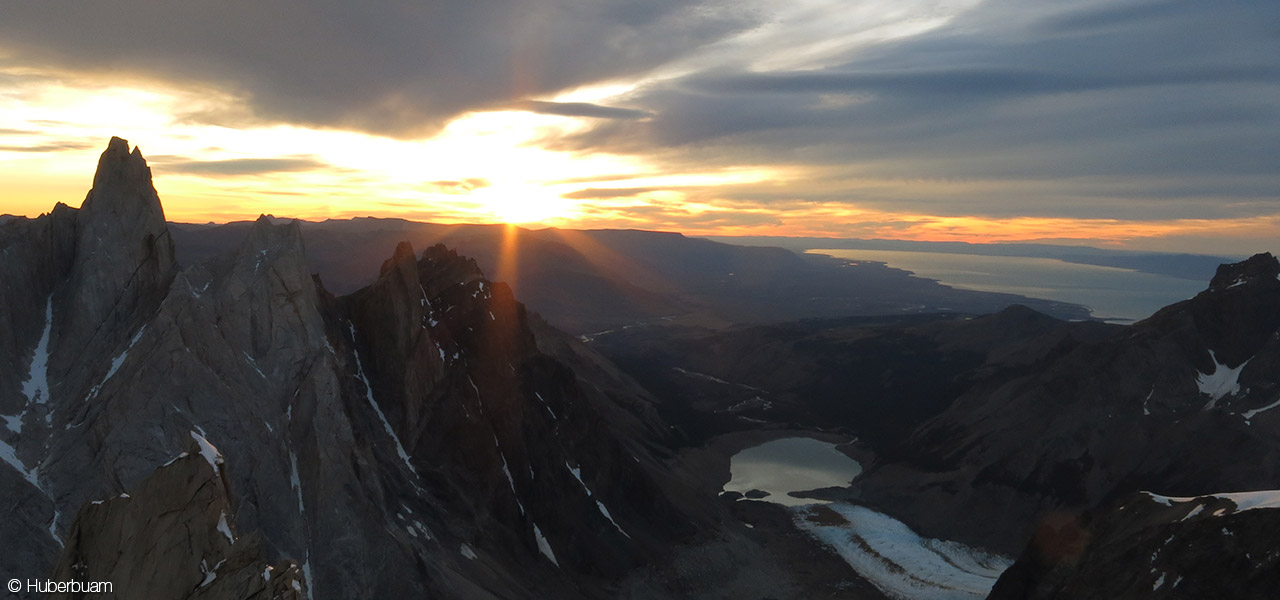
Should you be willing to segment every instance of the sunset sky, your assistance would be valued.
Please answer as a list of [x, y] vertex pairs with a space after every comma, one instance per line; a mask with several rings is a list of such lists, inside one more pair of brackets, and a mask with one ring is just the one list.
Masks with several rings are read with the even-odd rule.
[[667, 0], [351, 1], [90, 2], [44, 0], [0, 2], [0, 213], [38, 215], [58, 201], [79, 206], [108, 137], [118, 135], [143, 148], [170, 220], [194, 222], [241, 220], [263, 213], [312, 219], [373, 215], [445, 222], [513, 222], [532, 226], [648, 228], [717, 235], [789, 235], [989, 242], [1031, 240], [1114, 247], [1242, 255], [1280, 246], [1280, 2], [1265, 1], [965, 0], [676, 2]]

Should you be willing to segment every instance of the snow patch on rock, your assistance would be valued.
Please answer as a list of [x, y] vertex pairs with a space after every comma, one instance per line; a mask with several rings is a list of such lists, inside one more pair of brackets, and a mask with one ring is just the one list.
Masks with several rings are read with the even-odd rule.
[[611, 514], [602, 502], [593, 493], [583, 480], [580, 473], [580, 469], [572, 467], [566, 461], [565, 466], [578, 482], [581, 486], [589, 498], [593, 499], [599, 511], [621, 534], [630, 539], [631, 537], [614, 519]]
[[1238, 381], [1240, 373], [1249, 362], [1248, 359], [1233, 369], [1219, 362], [1214, 351], [1210, 350], [1209, 353], [1216, 367], [1212, 373], [1198, 373], [1197, 380], [1197, 385], [1201, 393], [1208, 395], [1212, 398], [1209, 403], [1205, 406], [1204, 410], [1211, 410], [1220, 399], [1228, 395], [1236, 394], [1241, 390]]
[[161, 466], [166, 467], [171, 465], [180, 459], [189, 456], [189, 453], [184, 451], [178, 455], [168, 461]]
[[197, 442], [201, 456], [206, 460], [216, 473], [220, 472], [220, 465], [224, 463], [224, 459], [216, 447], [211, 444], [206, 438], [194, 431], [190, 431], [190, 436]]
[[1241, 413], [1241, 415], [1247, 422], [1252, 420], [1256, 415], [1273, 409], [1280, 405], [1280, 399], [1277, 399], [1276, 401], [1266, 406]]
[[110, 369], [101, 381], [90, 390], [86, 400], [91, 400], [97, 397], [103, 386], [115, 375], [126, 360], [130, 352], [142, 336], [148, 326], [143, 325], [131, 340], [128, 346], [122, 353], [113, 359]]
[[7, 463], [16, 470], [30, 483], [38, 489], [42, 489], [39, 483], [35, 469], [28, 469], [22, 461], [18, 458], [14, 447], [3, 441], [0, 441], [0, 459]]
[[227, 520], [225, 511], [221, 511], [217, 526], [217, 530], [225, 536], [230, 544], [235, 544], [235, 538], [231, 531]]
[[499, 455], [502, 462], [502, 470], [508, 482], [510, 490], [512, 493], [522, 514], [525, 514], [525, 510], [520, 500], [519, 495], [514, 484], [514, 480], [503, 452], [495, 435], [493, 439], [498, 450]]
[[542, 533], [536, 522], [533, 526], [536, 541], [539, 552], [551, 561], [554, 565], [559, 566], [558, 562], [550, 545]]
[[533, 393], [541, 403], [545, 410], [549, 413], [553, 420], [558, 420], [558, 417], [545, 400], [538, 392]]
[[[398, 436], [393, 429], [374, 397], [372, 392], [372, 388], [363, 370], [358, 351], [353, 349], [358, 375], [365, 387], [367, 401], [376, 413], [384, 428], [395, 444], [397, 452], [402, 461], [416, 477], [418, 474]], [[349, 320], [348, 325], [353, 342], [356, 338], [354, 326]]]
[[261, 370], [257, 365], [256, 360], [246, 352], [242, 352], [248, 362], [247, 362], [263, 379], [267, 379], [267, 377]]
[[45, 315], [45, 322], [42, 336], [34, 350], [28, 374], [23, 386], [23, 392], [29, 402], [42, 404], [48, 401], [49, 395], [49, 385], [47, 373], [47, 369], [49, 358], [49, 346], [53, 317], [52, 296], [47, 301]]

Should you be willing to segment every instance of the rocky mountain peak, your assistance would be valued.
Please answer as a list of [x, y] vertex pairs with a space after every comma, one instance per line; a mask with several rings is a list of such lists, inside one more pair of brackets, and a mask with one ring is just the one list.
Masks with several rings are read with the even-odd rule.
[[139, 151], [130, 152], [126, 140], [114, 137], [101, 156], [93, 185], [75, 219], [72, 268], [54, 303], [76, 308], [68, 311], [54, 311], [55, 348], [50, 373], [61, 373], [74, 369], [84, 356], [111, 353], [131, 337], [165, 297], [178, 269], [174, 250], [157, 193], [152, 184], [150, 169]]
[[172, 241], [169, 237], [161, 203], [152, 183], [151, 171], [139, 150], [129, 151], [128, 142], [120, 138], [113, 138], [101, 156], [93, 185], [80, 209], [77, 254], [89, 259], [100, 256], [98, 268], [107, 267], [103, 275], [113, 280], [125, 280], [145, 262], [154, 262], [156, 273], [172, 275], [176, 268]]
[[1248, 259], [1240, 262], [1220, 265], [1210, 284], [1209, 290], [1228, 289], [1257, 281], [1276, 281], [1280, 276], [1280, 262], [1268, 252], [1254, 255]]
[[308, 286], [310, 281], [305, 263], [305, 250], [300, 227], [295, 221], [277, 225], [265, 214], [256, 220], [234, 254], [231, 268], [233, 296], [237, 296], [250, 287], [262, 276], [269, 273], [284, 283], [285, 287], [296, 290]]
[[128, 141], [114, 136], [100, 157], [92, 188], [82, 208], [88, 215], [102, 213], [129, 217], [131, 224], [145, 225], [150, 233], [163, 228], [164, 223], [163, 210], [156, 192], [152, 184], [152, 175], [145, 159], [137, 147], [130, 153]]
[[460, 256], [456, 251], [442, 244], [437, 244], [426, 249], [422, 255], [422, 264], [430, 271], [438, 275], [442, 279], [465, 284], [485, 278], [484, 274], [474, 259]]
[[264, 216], [256, 220], [242, 242], [238, 251], [240, 257], [252, 257], [266, 253], [270, 254], [279, 253], [304, 253], [305, 249], [299, 225], [295, 222], [278, 223]]
[[[1180, 310], [1186, 304], [1196, 328], [1203, 336], [1208, 349], [1216, 352], [1216, 361], [1234, 368], [1251, 358], [1266, 345], [1280, 326], [1280, 262], [1269, 253], [1260, 253], [1240, 262], [1220, 265], [1207, 290], [1188, 302], [1169, 306], [1161, 312]], [[1200, 366], [1207, 369], [1213, 366], [1206, 362]]]
[[403, 241], [398, 243], [393, 254], [390, 258], [383, 262], [380, 269], [380, 277], [386, 276], [389, 271], [397, 267], [406, 268], [411, 268], [416, 261], [414, 250], [410, 242]]

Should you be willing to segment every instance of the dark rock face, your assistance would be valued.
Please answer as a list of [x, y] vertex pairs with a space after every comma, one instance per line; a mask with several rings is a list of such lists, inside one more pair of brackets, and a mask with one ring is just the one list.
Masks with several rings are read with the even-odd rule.
[[1271, 598], [1280, 584], [1280, 554], [1274, 544], [1280, 523], [1280, 510], [1273, 508], [1243, 510], [1251, 500], [1268, 497], [1273, 506], [1280, 500], [1278, 491], [1174, 499], [1137, 493], [1111, 506], [1096, 510], [1078, 519], [1065, 518], [1056, 523], [1044, 523], [1016, 563], [999, 579], [990, 596], [991, 600], [1121, 598]]
[[679, 428], [693, 446], [726, 431], [757, 428], [762, 422], [785, 423], [826, 430], [838, 429], [860, 438], [880, 453], [889, 453], [911, 431], [948, 407], [959, 396], [993, 378], [1006, 379], [1024, 375], [1074, 345], [1119, 334], [1125, 328], [1096, 322], [1067, 323], [1018, 305], [994, 314], [973, 317], [955, 314], [844, 318], [736, 328], [720, 331], [675, 326], [638, 328], [597, 336], [592, 345], [629, 372], [660, 398], [664, 417]]
[[1240, 264], [1223, 266], [1210, 288], [1191, 299], [1171, 306], [1113, 336], [1093, 341], [1068, 341], [1028, 371], [992, 378], [960, 396], [945, 411], [921, 426], [899, 445], [895, 459], [874, 464], [863, 478], [864, 499], [891, 509], [929, 534], [967, 540], [1008, 552], [1018, 552], [1042, 519], [1061, 513], [1072, 514], [1144, 488], [1177, 495], [1199, 495], [1222, 490], [1270, 489], [1280, 477], [1280, 411], [1272, 411], [1280, 394], [1280, 379], [1274, 377], [1280, 362], [1280, 266], [1271, 255], [1258, 255]]
[[[439, 245], [428, 249], [418, 261], [408, 244], [402, 244], [384, 265], [375, 284], [337, 302], [355, 346], [357, 379], [368, 383], [381, 425], [394, 442], [395, 451], [432, 490], [440, 490], [438, 501], [452, 514], [474, 513], [478, 522], [492, 521], [485, 532], [473, 531], [472, 547], [484, 547], [503, 527], [510, 542], [559, 566], [573, 565], [592, 574], [613, 578], [635, 566], [643, 555], [642, 548], [680, 532], [680, 520], [640, 464], [639, 449], [624, 449], [578, 384], [574, 372], [539, 351], [525, 311], [505, 284], [486, 281], [475, 263]], [[652, 516], [649, 522], [628, 522], [627, 516], [638, 513]], [[490, 551], [507, 551], [500, 545]]]
[[82, 506], [67, 536], [67, 545], [52, 575], [53, 581], [112, 582], [112, 597], [170, 599], [299, 599], [304, 597], [300, 570], [294, 561], [266, 562], [257, 536], [236, 537], [235, 517], [220, 454], [194, 431], [189, 448], [170, 463], [159, 468], [134, 491]]
[[[337, 299], [308, 273], [300, 228], [259, 218], [236, 249], [179, 271], [145, 161], [122, 140], [112, 140], [83, 209], [56, 207], [52, 214], [0, 224], [0, 298], [7, 308], [0, 321], [0, 502], [15, 516], [0, 525], [9, 550], [0, 554], [0, 570], [12, 573], [68, 573], [77, 565], [133, 583], [161, 557], [145, 553], [112, 554], [113, 534], [126, 532], [181, 546], [155, 597], [220, 597], [226, 585], [248, 597], [284, 589], [261, 577], [264, 556], [292, 558], [305, 597], [597, 597], [628, 568], [654, 560], [671, 542], [714, 514], [683, 493], [678, 478], [665, 477], [648, 434], [655, 430], [648, 398], [544, 325], [535, 336], [527, 313], [506, 287], [487, 281], [474, 263], [438, 246], [418, 259], [408, 245], [398, 248], [372, 287]], [[164, 464], [190, 444], [193, 430], [222, 450], [225, 467], [209, 486], [191, 488], [203, 474]], [[181, 522], [199, 530], [220, 516], [225, 511], [241, 538], [228, 548], [215, 536], [174, 532]], [[210, 567], [226, 560], [211, 584], [201, 589], [199, 558]], [[116, 498], [125, 491], [155, 499], [131, 504]], [[587, 368], [579, 374], [539, 347]]]

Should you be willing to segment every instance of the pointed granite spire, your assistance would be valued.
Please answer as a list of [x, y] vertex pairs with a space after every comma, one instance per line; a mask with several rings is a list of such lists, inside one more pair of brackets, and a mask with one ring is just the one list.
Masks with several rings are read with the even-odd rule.
[[70, 276], [59, 294], [61, 301], [55, 317], [55, 334], [59, 340], [55, 350], [53, 373], [73, 368], [85, 353], [110, 353], [135, 333], [144, 319], [160, 305], [177, 271], [173, 243], [168, 231], [160, 201], [151, 180], [151, 172], [139, 150], [129, 151], [128, 141], [113, 137], [100, 158], [93, 185], [76, 217], [76, 244]]

